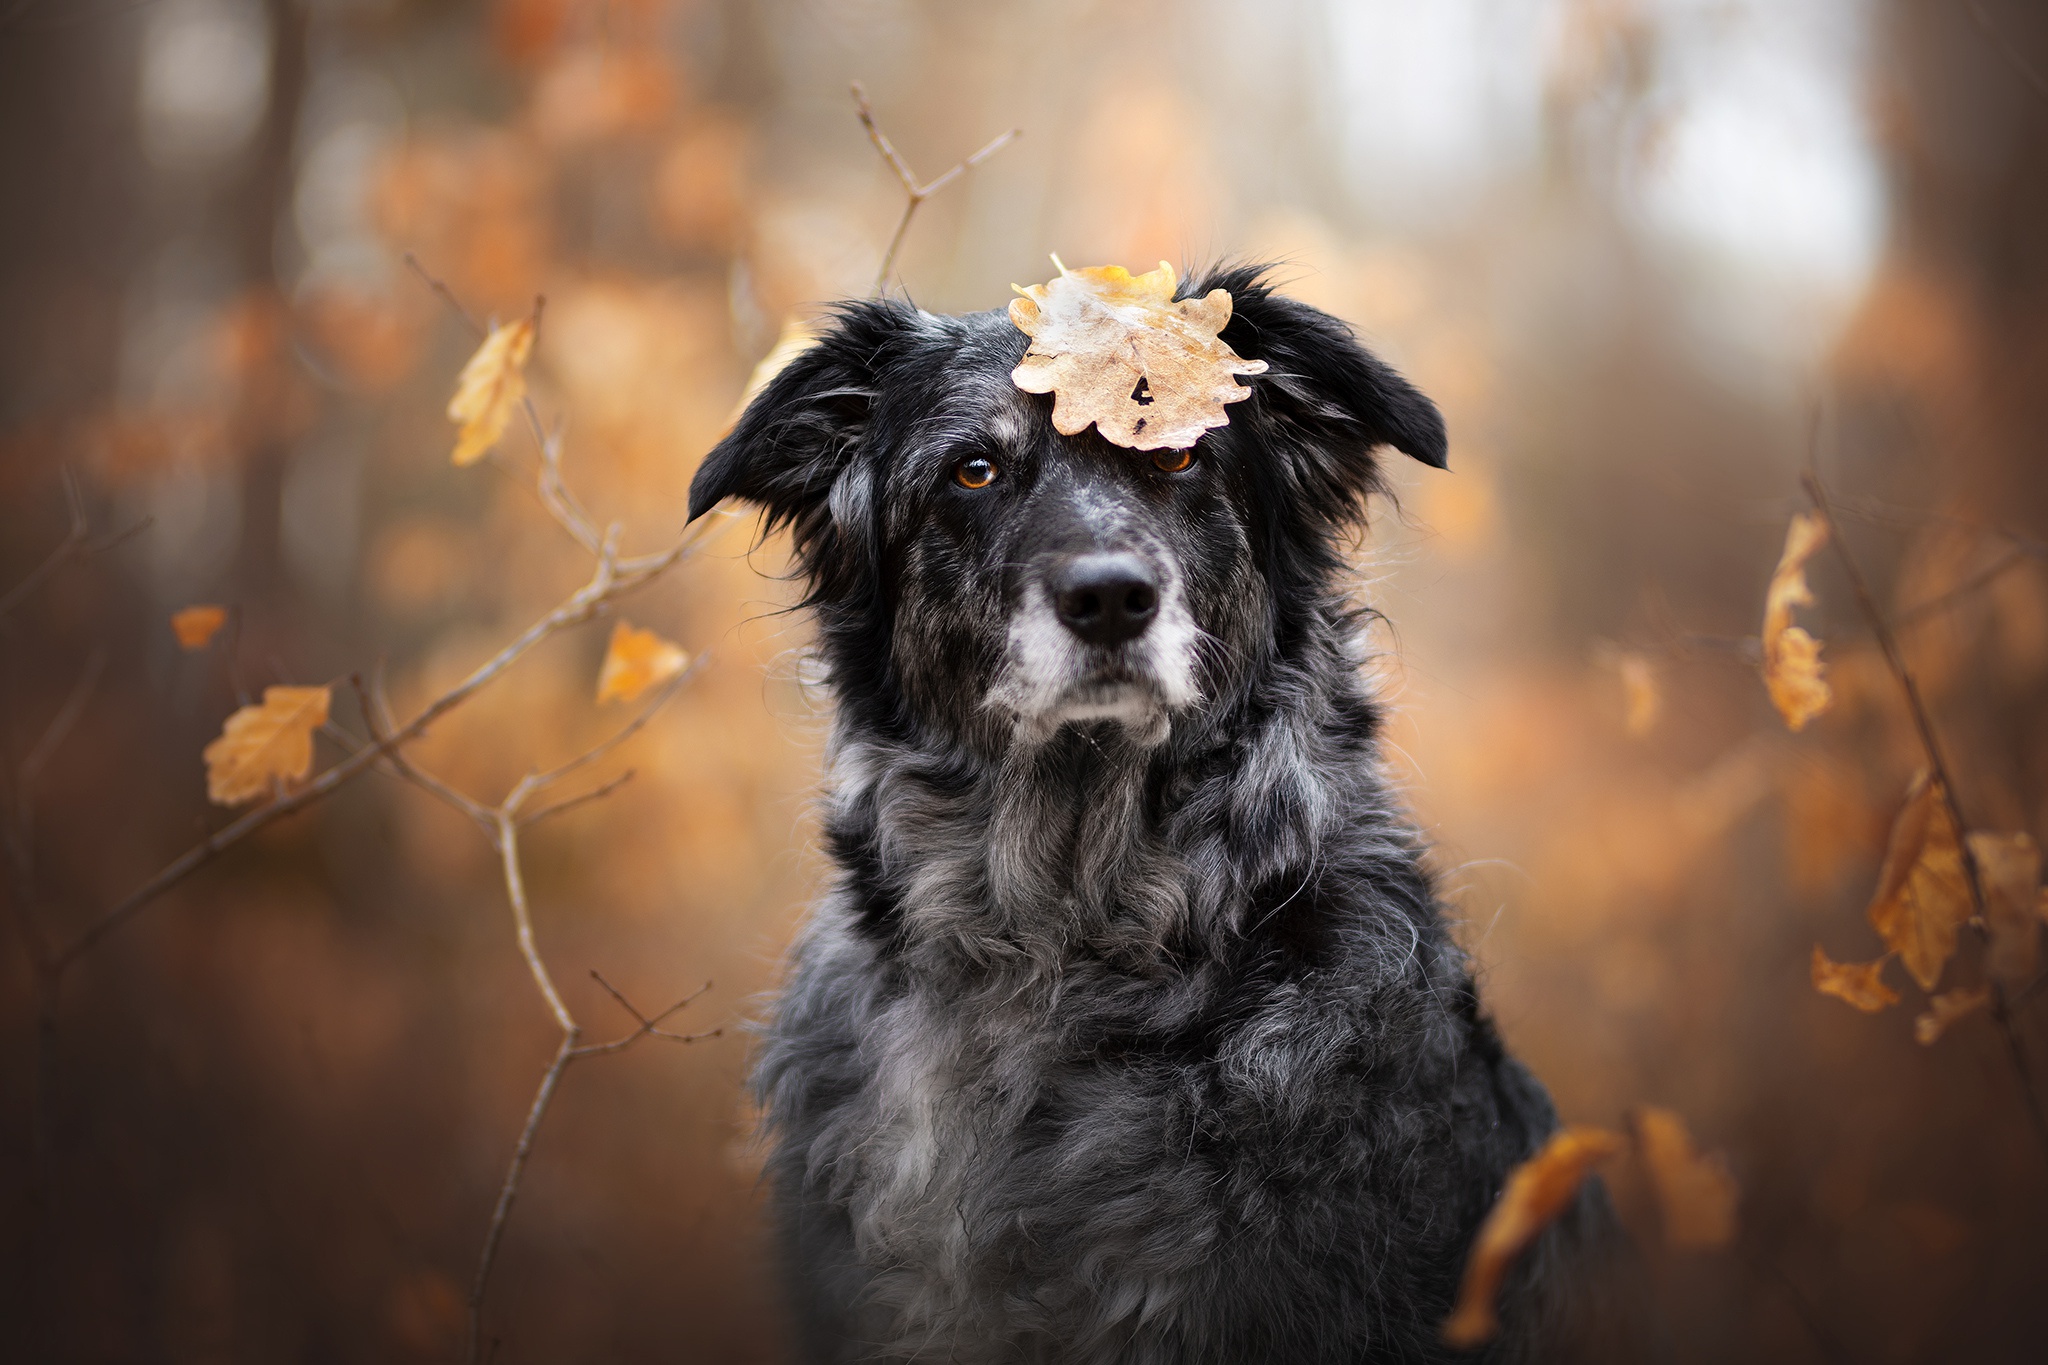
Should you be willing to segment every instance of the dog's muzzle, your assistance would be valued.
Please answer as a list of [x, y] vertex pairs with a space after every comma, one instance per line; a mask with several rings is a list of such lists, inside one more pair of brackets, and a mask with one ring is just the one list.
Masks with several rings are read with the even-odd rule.
[[1087, 553], [1063, 560], [1048, 574], [1048, 584], [1057, 617], [1065, 628], [1087, 644], [1106, 647], [1118, 645], [1140, 636], [1157, 616], [1160, 587], [1153, 572], [1136, 556], [1123, 553]]

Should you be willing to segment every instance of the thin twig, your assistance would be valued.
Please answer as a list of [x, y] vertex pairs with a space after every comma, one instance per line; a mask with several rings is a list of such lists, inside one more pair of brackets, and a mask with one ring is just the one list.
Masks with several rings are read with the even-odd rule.
[[1001, 134], [930, 182], [920, 183], [912, 169], [880, 127], [860, 82], [850, 84], [858, 117], [873, 144], [897, 177], [906, 197], [905, 207], [885, 252], [870, 297], [879, 298], [884, 294], [900, 248], [918, 208], [930, 197], [1021, 135], [1021, 129], [1013, 128]]
[[407, 266], [434, 292], [448, 304], [476, 336], [483, 338], [488, 336], [488, 329], [470, 312], [447, 284], [426, 270], [414, 253], [407, 251], [403, 258]]
[[[1978, 926], [1988, 923], [1988, 905], [1979, 864], [1966, 834], [1969, 829], [1946, 758], [1916, 682], [1901, 653], [1895, 636], [1831, 513], [1827, 493], [1818, 476], [1809, 470], [1801, 478], [1807, 495], [1829, 529], [1829, 542], [1905, 701], [1922, 748], [1957, 834], [1960, 858]], [[2001, 1033], [2030, 1121], [2044, 1154], [2048, 1156], [2048, 1119], [2033, 1083], [2030, 1064], [2012, 1019], [2004, 983], [1992, 977], [1990, 1018]]]
[[1938, 613], [1962, 599], [1986, 587], [2010, 569], [2024, 562], [2028, 556], [2018, 545], [2009, 545], [2004, 553], [1983, 569], [1950, 589], [1901, 611], [1894, 622], [1895, 626], [1902, 627], [1914, 624]]
[[0, 618], [9, 613], [70, 559], [81, 552], [89, 540], [88, 525], [82, 498], [75, 475], [67, 463], [62, 469], [61, 474], [69, 519], [67, 535], [30, 573], [0, 599]]
[[2042, 98], [2048, 99], [2048, 80], [1995, 25], [1979, 0], [1965, 0], [1965, 5], [1978, 27], [1993, 44], [2013, 70]]
[[575, 1058], [576, 1036], [572, 1028], [562, 1039], [534, 1097], [495, 1202], [469, 1298], [467, 1359], [473, 1365], [480, 1360], [482, 1313], [490, 1278], [523, 1172], [533, 1148], [536, 1135], [564, 1071]]
[[1856, 1357], [1824, 1322], [1797, 1283], [1781, 1266], [1746, 1248], [1737, 1247], [1737, 1256], [1757, 1278], [1773, 1285], [1783, 1294], [1796, 1316], [1824, 1357], [1834, 1365], [1853, 1365]]
[[636, 770], [629, 768], [591, 790], [524, 815], [520, 820], [521, 826], [529, 828], [547, 818], [608, 797], [636, 777]]
[[701, 521], [686, 529], [665, 551], [618, 560], [614, 543], [608, 543], [591, 580], [439, 698], [434, 699], [409, 721], [330, 767], [305, 785], [252, 810], [194, 846], [105, 913], [56, 956], [54, 964], [61, 974], [141, 910], [187, 877], [257, 830], [320, 801], [361, 772], [426, 732], [438, 720], [497, 677], [536, 646], [557, 633], [599, 615], [615, 598], [643, 586], [682, 559], [700, 538]]

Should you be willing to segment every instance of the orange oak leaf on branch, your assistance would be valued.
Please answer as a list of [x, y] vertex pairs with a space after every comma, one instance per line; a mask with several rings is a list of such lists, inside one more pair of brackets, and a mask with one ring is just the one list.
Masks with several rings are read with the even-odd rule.
[[1916, 776], [1893, 826], [1877, 890], [1866, 912], [1870, 924], [1924, 990], [1933, 991], [1955, 949], [1959, 927], [1971, 917], [1973, 908], [1958, 835], [1940, 784], [1924, 771]]
[[221, 735], [205, 747], [202, 754], [207, 770], [209, 800], [222, 805], [240, 804], [269, 794], [275, 781], [294, 781], [304, 778], [312, 767], [312, 732], [327, 722], [331, 703], [330, 687], [273, 686], [265, 689], [263, 702], [242, 707], [227, 718]]
[[180, 610], [172, 615], [170, 622], [181, 649], [187, 652], [195, 652], [206, 647], [227, 621], [227, 611], [222, 605], [198, 604]]
[[1841, 963], [1833, 961], [1817, 943], [1813, 949], [1811, 963], [1812, 983], [1817, 991], [1835, 997], [1866, 1013], [1875, 1013], [1899, 1002], [1900, 996], [1882, 981], [1882, 970], [1889, 957], [1863, 963]]
[[1761, 637], [1762, 669], [1769, 695], [1790, 729], [1797, 731], [1832, 704], [1832, 690], [1825, 680], [1819, 641], [1791, 621], [1793, 608], [1815, 602], [1803, 573], [1807, 561], [1827, 543], [1828, 524], [1816, 514], [1800, 513], [1791, 520], [1783, 553], [1768, 585]]
[[1677, 1249], [1713, 1249], [1728, 1245], [1735, 1236], [1739, 1187], [1724, 1158], [1717, 1154], [1700, 1155], [1682, 1117], [1668, 1109], [1645, 1105], [1634, 1112], [1633, 1121], [1638, 1148], [1648, 1169], [1659, 1207], [1666, 1244]]
[[1055, 256], [1061, 274], [1047, 284], [1019, 287], [1008, 311], [1014, 324], [1033, 339], [1023, 360], [1012, 372], [1012, 381], [1026, 392], [1055, 394], [1053, 424], [1062, 435], [1077, 435], [1092, 423], [1109, 442], [1139, 451], [1193, 446], [1205, 430], [1228, 424], [1225, 405], [1251, 396], [1234, 376], [1263, 374], [1266, 362], [1242, 360], [1219, 336], [1232, 314], [1232, 296], [1219, 287], [1200, 299], [1174, 300], [1178, 277], [1169, 263], [1137, 277], [1118, 265], [1068, 270]]
[[451, 458], [456, 467], [471, 465], [497, 445], [526, 391], [524, 367], [534, 345], [537, 314], [508, 325], [495, 326], [464, 367], [446, 413], [460, 427]]
[[1959, 1020], [1988, 1007], [1991, 998], [1989, 988], [1979, 987], [1968, 989], [1956, 989], [1930, 997], [1927, 1010], [1916, 1018], [1914, 1031], [1916, 1040], [1924, 1046], [1931, 1045], [1939, 1039], [1951, 1025]]
[[1559, 1129], [1534, 1156], [1511, 1171], [1496, 1203], [1485, 1220], [1470, 1250], [1455, 1307], [1440, 1329], [1443, 1341], [1456, 1348], [1470, 1350], [1498, 1333], [1497, 1296], [1507, 1272], [1538, 1235], [1567, 1208], [1592, 1169], [1627, 1146], [1621, 1135], [1594, 1127], [1570, 1126]]
[[622, 620], [616, 623], [600, 671], [596, 694], [596, 702], [633, 701], [651, 687], [675, 677], [688, 664], [688, 655], [683, 649], [650, 630], [634, 628]]
[[2036, 911], [2041, 902], [2042, 849], [2027, 832], [1991, 833], [1977, 831], [1968, 835], [1968, 844], [1977, 865], [1983, 887], [1989, 945], [1986, 969], [2008, 985], [2019, 985], [2032, 979], [2037, 968], [2039, 923]]

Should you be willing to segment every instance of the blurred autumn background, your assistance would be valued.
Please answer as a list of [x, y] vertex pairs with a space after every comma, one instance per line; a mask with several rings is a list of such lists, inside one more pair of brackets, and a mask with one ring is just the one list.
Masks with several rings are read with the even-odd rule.
[[[1673, 1359], [1908, 1362], [2036, 1360], [2048, 1335], [2048, 1172], [2005, 1041], [1985, 1013], [1916, 1043], [1922, 992], [1893, 964], [1901, 1006], [1866, 1015], [1812, 989], [1810, 950], [1860, 962], [1882, 951], [1865, 917], [1890, 823], [1922, 758], [1910, 721], [1835, 561], [1809, 565], [1835, 705], [1796, 735], [1776, 717], [1755, 666], [1763, 597], [1811, 457], [1926, 695], [1973, 825], [2048, 834], [2048, 11], [2014, 0], [1120, 0], [0, 0], [0, 710], [10, 902], [0, 1013], [0, 1329], [8, 1357], [108, 1362], [459, 1359], [471, 1276], [513, 1144], [560, 1036], [519, 957], [496, 853], [470, 822], [417, 788], [372, 772], [236, 845], [81, 953], [54, 991], [37, 966], [231, 815], [208, 804], [200, 752], [245, 691], [382, 672], [403, 715], [446, 690], [589, 578], [592, 561], [533, 496], [534, 433], [516, 422], [490, 464], [453, 468], [445, 404], [478, 336], [421, 271], [481, 318], [516, 319], [547, 297], [529, 379], [570, 485], [635, 554], [674, 541], [691, 473], [785, 323], [870, 288], [904, 198], [854, 118], [850, 79], [927, 178], [1014, 125], [1024, 135], [930, 200], [911, 228], [892, 284], [935, 311], [994, 308], [1048, 264], [1274, 258], [1296, 293], [1348, 319], [1447, 409], [1453, 474], [1406, 467], [1360, 558], [1383, 633], [1395, 763], [1439, 856], [1501, 1025], [1575, 1121], [1617, 1126], [1638, 1102], [1672, 1107], [1741, 1180], [1741, 1235], [1723, 1252], [1665, 1251], [1640, 1177], [1619, 1170], [1615, 1190], [1645, 1246]], [[734, 518], [616, 612], [703, 657], [671, 704], [596, 774], [635, 780], [532, 831], [523, 852], [539, 945], [592, 1041], [632, 1027], [591, 970], [648, 1009], [713, 983], [674, 1026], [725, 1031], [685, 1047], [654, 1040], [570, 1070], [540, 1132], [489, 1293], [487, 1347], [497, 1361], [775, 1360], [781, 1348], [748, 1147], [744, 1030], [821, 869], [805, 812], [826, 715], [803, 679], [782, 544]], [[484, 802], [607, 735], [626, 713], [592, 699], [609, 622], [551, 637], [407, 751]], [[2015, 987], [2014, 1032], [2048, 1096], [2048, 999]], [[203, 651], [181, 651], [168, 617], [194, 602], [228, 605], [233, 623]], [[1944, 986], [1981, 981], [1983, 948], [1967, 935]], [[366, 735], [344, 685], [336, 729]]]

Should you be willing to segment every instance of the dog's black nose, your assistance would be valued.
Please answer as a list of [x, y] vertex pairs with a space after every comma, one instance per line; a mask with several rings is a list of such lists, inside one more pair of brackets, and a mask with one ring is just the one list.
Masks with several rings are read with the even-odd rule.
[[1131, 554], [1097, 553], [1076, 556], [1055, 567], [1050, 582], [1056, 612], [1064, 625], [1084, 641], [1103, 646], [1115, 645], [1142, 634], [1156, 614], [1158, 592], [1154, 576], [1142, 561]]

